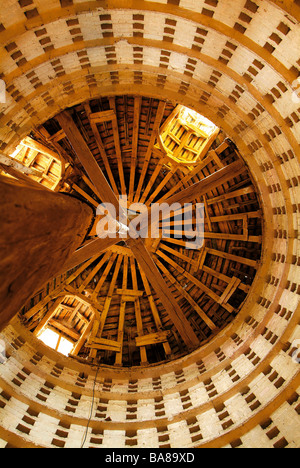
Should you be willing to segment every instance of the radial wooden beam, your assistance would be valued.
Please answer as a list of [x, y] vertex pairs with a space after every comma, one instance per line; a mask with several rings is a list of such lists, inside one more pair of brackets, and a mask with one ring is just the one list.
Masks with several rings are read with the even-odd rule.
[[187, 185], [192, 178], [198, 175], [200, 171], [204, 169], [208, 164], [212, 162], [213, 158], [209, 155], [203, 161], [196, 165], [196, 167], [191, 170], [187, 175], [182, 178], [165, 194], [160, 198], [158, 202], [161, 203], [172, 196], [175, 193]]
[[197, 163], [194, 168], [189, 169], [188, 174], [178, 181], [176, 185], [171, 188], [159, 201], [160, 203], [166, 199], [171, 197], [175, 193], [187, 184], [188, 184], [190, 180], [196, 176], [207, 166], [214, 160], [219, 168], [225, 167], [220, 160], [219, 156], [228, 146], [227, 142], [226, 145], [222, 144], [214, 151], [210, 151], [206, 157], [202, 160]]
[[120, 270], [123, 259], [124, 258], [120, 255], [119, 254], [116, 264], [112, 279], [110, 285], [106, 299], [102, 313], [100, 318], [99, 331], [99, 336], [101, 337], [102, 335], [106, 320], [109, 310], [113, 295], [116, 284]]
[[93, 198], [77, 185], [78, 184], [73, 183], [72, 186], [73, 190], [74, 190], [82, 196], [92, 205], [97, 209], [100, 203], [99, 199], [97, 202], [94, 198]]
[[[142, 317], [140, 304], [139, 300], [139, 296], [134, 299], [134, 304], [136, 321], [138, 337], [142, 337], [144, 334]], [[134, 290], [138, 290], [137, 274], [136, 267], [135, 259], [132, 257], [130, 259], [131, 268], [131, 272], [133, 288]], [[146, 347], [145, 346], [141, 346], [140, 348], [141, 364], [145, 365], [148, 363]]]
[[37, 336], [45, 329], [52, 318], [55, 314], [63, 299], [61, 296], [60, 298], [56, 299], [56, 300], [49, 309], [48, 311], [35, 329], [34, 331], [34, 335]]
[[252, 186], [235, 191], [227, 192], [221, 195], [216, 197], [210, 198], [207, 200], [207, 204], [210, 205], [223, 202], [231, 199], [241, 197], [255, 193], [255, 188], [252, 184]]
[[150, 334], [137, 337], [136, 340], [136, 346], [141, 348], [145, 348], [147, 346], [156, 344], [160, 343], [164, 343], [168, 341], [168, 338], [170, 334], [170, 331], [161, 331], [159, 332]]
[[[119, 315], [118, 332], [117, 341], [120, 343], [121, 347], [121, 351], [116, 354], [115, 365], [117, 366], [121, 366], [123, 361], [123, 352], [124, 330], [125, 323], [126, 305], [126, 301], [121, 297], [120, 311]], [[128, 277], [129, 257], [125, 256], [124, 257], [123, 272], [122, 289], [125, 290], [127, 289], [128, 279]]]
[[73, 348], [70, 354], [74, 356], [77, 356], [83, 346], [87, 340], [92, 328], [93, 324], [93, 320], [92, 318], [86, 326], [85, 326], [83, 330], [80, 338]]
[[229, 165], [200, 181], [172, 196], [166, 199], [167, 204], [179, 203], [183, 204], [185, 203], [189, 203], [193, 201], [198, 197], [203, 196], [217, 187], [237, 177], [243, 173], [247, 171], [247, 170], [243, 162], [239, 160]]
[[155, 143], [160, 125], [163, 118], [166, 106], [166, 103], [161, 101], [159, 104], [156, 115], [155, 121], [150, 140], [145, 157], [137, 189], [135, 193], [134, 202], [139, 202], [141, 193], [144, 183], [148, 168], [152, 155], [153, 148]]
[[21, 162], [8, 156], [1, 153], [0, 154], [0, 162], [1, 166], [2, 164], [7, 167], [11, 167], [17, 171], [18, 171], [28, 176], [42, 177], [43, 173], [42, 171], [38, 171], [32, 167], [28, 167]]
[[110, 272], [115, 261], [117, 257], [117, 254], [112, 254], [101, 277], [94, 290], [92, 294], [91, 299], [96, 301], [97, 299], [97, 297], [106, 279]]
[[[232, 278], [224, 274], [220, 271], [215, 270], [205, 265], [203, 265], [202, 268], [203, 272], [207, 273], [207, 274], [212, 276], [216, 278], [218, 282], [219, 281], [223, 281], [223, 282], [228, 284], [231, 282]], [[240, 282], [238, 288], [242, 290], [246, 293], [248, 293], [250, 289], [250, 286], [242, 283], [243, 282]]]
[[121, 342], [114, 342], [102, 338], [102, 335], [107, 317], [110, 307], [113, 295], [120, 269], [123, 258], [119, 256], [117, 261], [106, 299], [99, 320], [95, 319], [92, 332], [89, 338], [87, 345], [91, 350], [91, 356], [95, 358], [95, 350], [100, 349], [113, 351], [119, 353], [121, 352]]
[[71, 256], [63, 266], [61, 270], [61, 274], [74, 268], [84, 262], [88, 260], [92, 257], [100, 255], [103, 252], [116, 244], [121, 241], [118, 236], [115, 238], [111, 238], [107, 237], [103, 239], [97, 239], [90, 242], [79, 249]]
[[[109, 162], [104, 145], [99, 132], [97, 125], [97, 123], [103, 122], [103, 118], [101, 118], [107, 111], [97, 113], [97, 115], [101, 114], [100, 118], [97, 120], [94, 118], [96, 114], [91, 114], [90, 104], [86, 103], [84, 107], [90, 123], [98, 148], [102, 158], [109, 181], [113, 190], [117, 197], [118, 191], [114, 176], [113, 175]], [[110, 113], [113, 111], [109, 111]]]
[[34, 317], [36, 315], [48, 304], [53, 300], [59, 297], [61, 297], [65, 295], [63, 291], [64, 286], [62, 285], [61, 285], [53, 291], [42, 299], [25, 313], [24, 314], [23, 316], [26, 321], [28, 321]]
[[128, 197], [129, 201], [133, 201], [134, 195], [135, 177], [138, 148], [139, 128], [140, 115], [142, 102], [142, 97], [135, 97], [134, 102], [134, 111], [133, 126], [132, 147], [132, 151], [130, 171], [130, 177]]
[[102, 254], [100, 253], [101, 254], [96, 254], [96, 255], [88, 259], [86, 262], [82, 263], [80, 267], [76, 268], [76, 270], [68, 277], [64, 283], [64, 286], [72, 285], [70, 284], [85, 270]]
[[109, 100], [110, 106], [114, 113], [114, 118], [112, 118], [112, 126], [114, 139], [115, 149], [115, 153], [118, 164], [118, 171], [121, 189], [121, 193], [122, 195], [126, 195], [126, 186], [122, 156], [120, 141], [120, 137], [119, 133], [117, 113], [116, 102], [115, 97], [110, 97]]
[[[205, 284], [186, 271], [179, 265], [168, 256], [159, 250], [155, 253], [160, 257], [177, 271], [185, 276], [187, 280], [188, 280], [196, 286], [204, 293], [212, 299], [217, 303], [220, 303], [220, 297]], [[225, 302], [221, 304], [229, 313], [233, 313], [235, 308]]]
[[110, 254], [111, 253], [107, 252], [106, 253], [100, 261], [98, 261], [96, 265], [85, 279], [81, 284], [77, 291], [80, 293], [82, 293], [96, 275], [98, 272], [102, 267], [106, 261], [108, 261]]
[[[148, 297], [149, 304], [152, 312], [155, 323], [158, 331], [162, 330], [163, 328], [160, 316], [153, 297], [149, 283], [145, 274], [143, 270], [140, 270], [141, 277], [144, 285], [145, 291]], [[166, 356], [170, 356], [172, 353], [171, 348], [168, 341], [167, 341], [163, 343], [164, 351], [165, 349]]]
[[157, 260], [156, 262], [159, 267], [164, 273], [165, 276], [169, 279], [170, 283], [174, 285], [181, 295], [183, 297], [190, 303], [193, 308], [204, 322], [206, 323], [211, 330], [216, 330], [216, 327], [217, 328], [213, 322], [201, 308], [197, 303], [190, 295], [181, 285], [171, 274], [167, 269], [161, 262]]
[[163, 166], [166, 162], [167, 161], [163, 158], [162, 157], [158, 163], [157, 163], [149, 181], [141, 197], [140, 202], [141, 203], [145, 203], [146, 200], [151, 190], [155, 183], [155, 182], [159, 175]]
[[179, 166], [175, 164], [174, 164], [160, 183], [155, 189], [150, 196], [146, 202], [146, 206], [150, 206], [151, 204], [159, 194], [162, 190], [168, 183], [173, 177], [179, 168]]
[[161, 243], [159, 247], [161, 251], [161, 249], [162, 249], [169, 253], [169, 254], [174, 255], [180, 259], [183, 260], [191, 265], [196, 269], [198, 268], [198, 262], [187, 256], [183, 254], [177, 250], [171, 248], [163, 243]]
[[0, 163], [0, 170], [2, 170], [7, 174], [11, 175], [14, 178], [21, 181], [25, 186], [25, 184], [30, 188], [36, 188], [51, 192], [51, 190], [45, 186], [40, 184], [23, 173], [11, 166], [8, 166], [2, 163]]
[[257, 261], [247, 258], [235, 255], [222, 251], [221, 251], [214, 249], [206, 248], [206, 253], [209, 254], [220, 257], [221, 258], [235, 262], [247, 265], [256, 269], [258, 268], [259, 264]]
[[186, 317], [181, 310], [178, 304], [174, 298], [165, 281], [144, 244], [141, 239], [128, 239], [127, 242], [138, 262], [141, 269], [143, 270], [152, 286], [174, 325], [180, 334], [183, 340], [189, 349], [193, 349], [199, 346], [199, 340]]
[[[246, 171], [246, 168], [242, 161], [237, 161], [220, 170], [200, 181], [172, 196], [167, 199], [163, 202], [171, 207], [176, 204], [181, 204], [183, 208], [185, 204], [192, 203], [197, 198], [204, 195], [240, 175]], [[143, 221], [149, 217], [151, 211], [151, 225], [155, 226], [159, 222], [160, 212], [159, 210], [150, 209], [139, 218], [141, 226], [143, 226]], [[147, 237], [148, 231], [148, 223], [146, 223], [146, 227], [141, 227], [140, 233], [141, 231], [141, 237]]]
[[[93, 184], [102, 203], [108, 203], [114, 206], [117, 216], [119, 212], [119, 202], [116, 196], [89, 148], [71, 116], [66, 112], [64, 112], [55, 117], [64, 131], [71, 145]], [[116, 214], [112, 211], [111, 215], [113, 216]]]

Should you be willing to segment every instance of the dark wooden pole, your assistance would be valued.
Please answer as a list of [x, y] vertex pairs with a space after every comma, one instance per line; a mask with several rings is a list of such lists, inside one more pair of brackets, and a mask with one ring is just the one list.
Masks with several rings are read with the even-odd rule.
[[93, 219], [93, 210], [86, 204], [66, 194], [55, 193], [40, 187], [33, 187], [22, 181], [17, 181], [0, 175], [0, 329], [1, 331], [19, 311], [30, 297], [36, 292], [42, 288], [44, 284], [59, 273], [67, 260], [81, 244], [87, 233]]

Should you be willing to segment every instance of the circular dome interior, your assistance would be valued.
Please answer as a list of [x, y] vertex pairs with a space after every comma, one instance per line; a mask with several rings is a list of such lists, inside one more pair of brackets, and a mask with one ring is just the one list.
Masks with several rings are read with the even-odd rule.
[[[81, 145], [91, 159], [95, 159], [122, 204], [133, 214], [157, 205], [166, 207], [166, 213], [161, 213], [155, 233], [152, 224], [145, 234], [144, 243], [158, 269], [152, 272], [163, 284], [170, 305], [166, 304], [160, 291], [153, 287], [151, 272], [145, 271], [125, 238], [117, 239], [111, 247], [92, 256], [88, 253], [84, 261], [74, 268], [67, 267], [24, 307], [21, 320], [38, 337], [50, 330], [73, 344], [71, 355], [91, 363], [116, 364], [128, 367], [158, 363], [182, 356], [204, 344], [235, 318], [246, 300], [260, 264], [262, 239], [262, 213], [256, 189], [250, 174], [235, 145], [223, 131], [195, 112], [182, 106], [149, 98], [129, 96], [118, 96], [89, 101], [68, 110], [73, 132], [79, 131]], [[56, 189], [80, 198], [92, 206], [96, 215], [106, 199], [101, 199], [81, 162], [80, 146], [66, 135], [64, 122], [58, 117], [46, 122], [32, 137], [66, 159], [63, 178], [56, 184]], [[41, 162], [33, 159], [30, 151], [24, 156], [24, 147], [16, 158], [35, 170], [42, 169]], [[98, 227], [101, 218], [98, 214], [83, 245], [95, 241], [105, 225]], [[177, 313], [196, 337], [193, 344], [181, 333]], [[202, 182], [225, 167], [230, 171], [200, 191]], [[173, 196], [188, 189], [191, 193], [189, 204], [175, 203]], [[241, 167], [235, 168], [235, 161], [242, 161]], [[196, 212], [197, 207], [202, 209], [200, 218]], [[171, 301], [181, 308], [178, 313]], [[202, 233], [197, 231], [197, 221]]]

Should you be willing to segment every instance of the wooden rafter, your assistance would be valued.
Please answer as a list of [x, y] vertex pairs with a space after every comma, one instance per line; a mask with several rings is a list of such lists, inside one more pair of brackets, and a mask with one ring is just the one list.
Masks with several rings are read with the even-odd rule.
[[96, 161], [84, 139], [71, 116], [66, 111], [57, 116], [58, 121], [65, 133], [79, 159], [86, 171], [90, 179], [93, 183], [97, 191], [99, 197], [102, 202], [110, 204], [114, 206], [118, 215], [119, 204], [116, 196], [107, 181], [99, 165]]
[[[147, 295], [149, 303], [153, 316], [157, 330], [162, 330], [163, 326], [161, 321], [157, 306], [156, 306], [154, 298], [151, 291], [151, 288], [148, 281], [146, 276], [143, 270], [140, 270], [141, 277], [144, 285], [145, 291]], [[172, 353], [171, 348], [168, 341], [164, 341], [163, 344], [164, 350], [167, 357], [171, 355]]]
[[192, 202], [196, 198], [205, 194], [211, 191], [215, 188], [231, 180], [245, 172], [245, 166], [241, 161], [237, 161], [222, 169], [202, 180], [194, 184], [190, 187], [180, 192], [176, 195], [167, 198], [168, 204], [179, 203], [183, 204]]
[[141, 174], [140, 175], [138, 186], [134, 198], [134, 202], [140, 202], [140, 195], [142, 190], [149, 165], [150, 160], [152, 155], [153, 148], [155, 143], [161, 122], [163, 118], [166, 106], [166, 102], [160, 102], [157, 111], [155, 121], [153, 128], [152, 133], [146, 154], [144, 160]]
[[152, 258], [142, 240], [129, 239], [127, 242], [134, 254], [142, 270], [143, 270], [161, 302], [164, 306], [169, 316], [176, 328], [180, 333], [183, 340], [187, 346], [191, 349], [195, 348], [200, 343], [196, 335], [177, 303], [156, 266]]
[[113, 294], [123, 258], [119, 256], [116, 263], [114, 272], [107, 295], [103, 308], [101, 312], [99, 320], [96, 318], [94, 321], [93, 328], [86, 346], [92, 349], [92, 355], [94, 354], [94, 350], [100, 349], [104, 350], [113, 351], [119, 353], [121, 352], [121, 346], [120, 342], [115, 342], [102, 338], [103, 331], [111, 303]]
[[79, 294], [80, 293], [84, 291], [87, 286], [92, 280], [96, 275], [100, 269], [101, 269], [105, 262], [109, 259], [110, 255], [110, 254], [108, 251], [103, 257], [96, 265], [92, 270], [85, 280], [83, 281], [78, 289]]
[[106, 267], [102, 275], [93, 292], [91, 298], [94, 300], [96, 300], [98, 295], [106, 280], [107, 276], [108, 276], [115, 261], [117, 257], [117, 254], [112, 254], [110, 257]]
[[[116, 353], [115, 365], [120, 366], [122, 365], [123, 353], [124, 330], [125, 321], [126, 307], [126, 302], [122, 294], [120, 305], [120, 310], [118, 326], [118, 330], [117, 341], [120, 343], [121, 347], [120, 351]], [[123, 291], [127, 289], [128, 279], [129, 258], [126, 256], [124, 256], [123, 275], [122, 283], [122, 287]]]
[[[138, 296], [134, 298], [135, 317], [136, 316], [137, 331], [138, 337], [143, 337], [144, 333], [143, 328], [143, 324], [140, 305], [139, 298]], [[134, 290], [138, 290], [137, 275], [135, 260], [135, 259], [131, 257], [130, 260], [131, 271], [133, 287]], [[146, 365], [148, 361], [147, 358], [146, 348], [143, 344], [140, 348], [141, 363]]]
[[[186, 278], [194, 284], [204, 293], [216, 302], [220, 303], [219, 302], [220, 299], [218, 295], [199, 280], [195, 277], [189, 273], [187, 272], [168, 256], [163, 253], [159, 250], [157, 250], [156, 254], [168, 263], [174, 268], [185, 275]], [[222, 305], [228, 312], [232, 313], [235, 309], [227, 303], [223, 302]]]
[[52, 317], [55, 315], [57, 309], [61, 303], [62, 299], [61, 297], [57, 299], [56, 300], [52, 306], [50, 307], [48, 311], [40, 322], [38, 326], [35, 328], [34, 332], [35, 336], [39, 336], [39, 335], [47, 326]]
[[[182, 207], [185, 204], [193, 202], [197, 197], [202, 196], [208, 192], [212, 191], [215, 188], [231, 180], [245, 172], [245, 167], [241, 161], [237, 161], [218, 171], [206, 178], [200, 181], [195, 183], [191, 186], [170, 197], [166, 198], [165, 202], [171, 207], [176, 204], [181, 204]], [[152, 225], [159, 222], [159, 218], [160, 212], [155, 213], [152, 209], [151, 211], [151, 221]], [[148, 212], [141, 216], [141, 224], [144, 217], [148, 217]], [[145, 237], [147, 233], [141, 229], [143, 237]]]
[[119, 237], [113, 238], [107, 237], [103, 239], [97, 239], [90, 242], [85, 245], [76, 251], [68, 260], [63, 267], [61, 271], [62, 273], [70, 270], [76, 267], [87, 260], [96, 255], [99, 256], [103, 252], [112, 246], [119, 242]]
[[118, 165], [118, 172], [120, 181], [121, 191], [121, 195], [126, 195], [127, 192], [123, 165], [121, 148], [120, 144], [120, 140], [118, 124], [117, 113], [115, 98], [111, 97], [109, 100], [111, 109], [114, 111], [114, 117], [112, 120], [112, 124], [114, 140], [115, 148], [115, 154], [117, 159]]
[[208, 326], [211, 330], [216, 330], [216, 327], [212, 320], [208, 317], [206, 313], [202, 310], [196, 302], [186, 291], [180, 284], [170, 273], [166, 267], [159, 261], [157, 259], [156, 263], [164, 274], [171, 284], [174, 284], [177, 289], [180, 293], [193, 307], [200, 317]]
[[85, 110], [89, 120], [98, 148], [105, 166], [106, 171], [110, 183], [115, 195], [118, 195], [118, 190], [109, 162], [105, 148], [98, 129], [97, 124], [101, 122], [107, 122], [103, 118], [103, 112], [99, 113], [102, 114], [97, 120], [94, 113], [92, 116], [90, 105], [87, 103], [85, 106]]
[[138, 147], [139, 127], [140, 116], [142, 100], [140, 97], [134, 97], [134, 115], [133, 126], [132, 147], [132, 151], [130, 169], [130, 179], [128, 195], [128, 199], [130, 202], [133, 201], [134, 197], [135, 177], [138, 151]]

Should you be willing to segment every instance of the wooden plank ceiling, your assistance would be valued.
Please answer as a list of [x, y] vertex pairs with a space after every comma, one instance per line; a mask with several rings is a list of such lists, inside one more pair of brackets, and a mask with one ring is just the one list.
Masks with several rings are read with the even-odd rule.
[[[128, 196], [128, 203], [144, 203], [149, 207], [154, 202], [203, 203], [205, 208], [205, 245], [197, 250], [186, 250], [186, 239], [176, 239], [176, 232], [181, 227], [177, 212], [160, 221], [159, 228], [169, 235], [169, 239], [145, 239], [119, 238], [102, 240], [97, 237], [95, 223], [81, 248], [66, 264], [60, 276], [52, 281], [23, 308], [22, 319], [37, 336], [48, 327], [74, 343], [72, 357], [117, 366], [147, 365], [178, 357], [200, 346], [235, 318], [248, 295], [260, 263], [262, 236], [262, 212], [253, 182], [234, 144], [218, 128], [208, 132], [181, 107], [152, 99], [130, 96], [119, 96], [91, 101], [64, 112], [41, 127], [34, 137], [39, 143], [55, 149], [68, 167], [59, 183], [60, 190], [70, 193], [86, 201], [96, 209], [100, 202], [109, 202], [118, 209], [118, 195]], [[191, 225], [192, 230], [195, 214], [193, 207]]]

